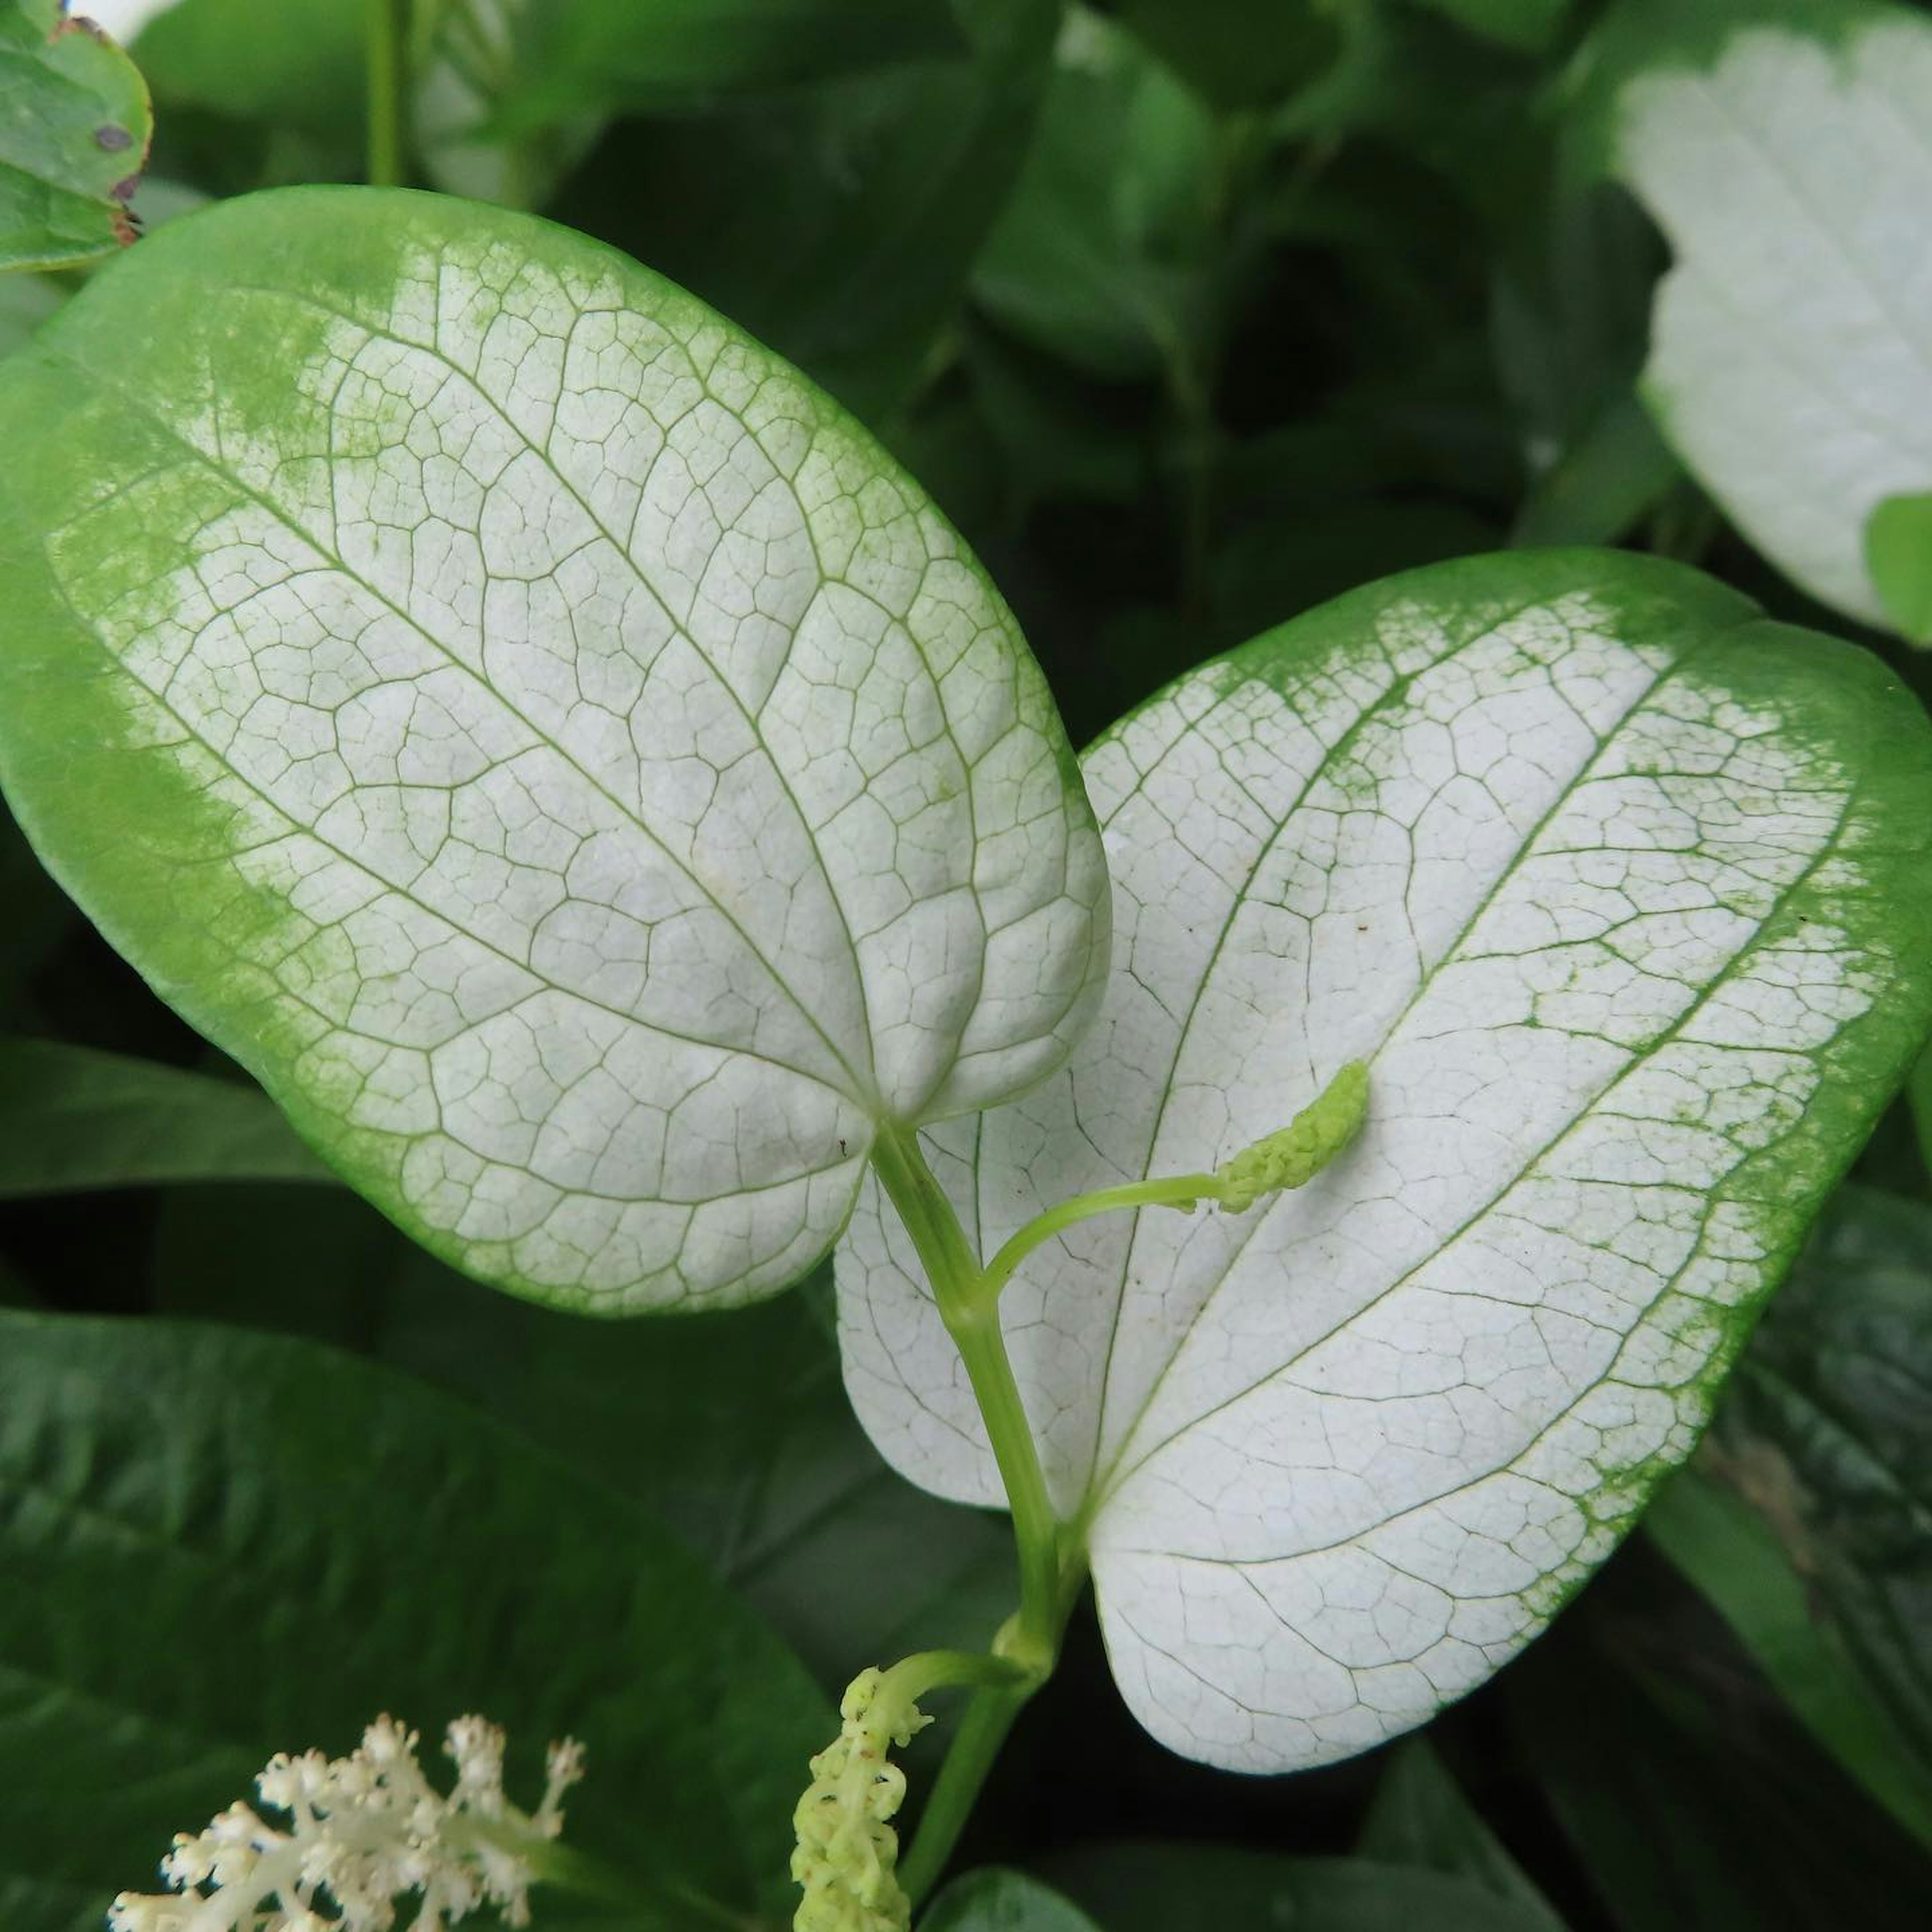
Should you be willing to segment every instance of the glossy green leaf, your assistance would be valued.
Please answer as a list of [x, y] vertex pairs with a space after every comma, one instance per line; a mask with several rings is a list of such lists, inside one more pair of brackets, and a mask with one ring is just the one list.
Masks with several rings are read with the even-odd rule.
[[1065, 1899], [1037, 1881], [1018, 1872], [988, 1869], [970, 1873], [947, 1887], [917, 1922], [918, 1932], [1100, 1932], [1091, 1920]]
[[591, 1774], [570, 1804], [569, 1841], [637, 1875], [636, 1932], [684, 1927], [708, 1909], [670, 1906], [682, 1891], [700, 1894], [711, 1913], [788, 1911], [789, 1814], [806, 1755], [830, 1735], [829, 1707], [770, 1634], [644, 1514], [520, 1438], [406, 1380], [314, 1346], [184, 1324], [112, 1323], [11, 1314], [0, 1318], [0, 1915], [10, 1932], [75, 1932], [98, 1920], [117, 1886], [142, 1887], [175, 1829], [199, 1829], [278, 1749], [345, 1749], [379, 1711], [395, 1712], [434, 1736], [451, 1716], [480, 1709], [509, 1730], [513, 1779], [534, 1772], [546, 1738], [572, 1733], [588, 1745]]
[[1504, 1901], [1484, 1887], [1462, 1879], [1365, 1859], [1284, 1858], [1219, 1846], [1140, 1843], [1097, 1847], [1050, 1860], [1046, 1866], [1052, 1880], [1109, 1932], [1229, 1932], [1231, 1928], [1309, 1926], [1325, 1932], [1550, 1932], [1548, 1916]]
[[1918, 1767], [1920, 1789], [1932, 1781], [1932, 1208], [1864, 1189], [1844, 1191], [1758, 1333], [1724, 1416], [1723, 1464], [1784, 1543], [1815, 1610], [1825, 1613]]
[[1526, 1915], [1540, 1915], [1546, 1932], [1561, 1932], [1562, 1921], [1471, 1802], [1426, 1736], [1406, 1739], [1388, 1758], [1354, 1849], [1359, 1857], [1389, 1864], [1420, 1867], [1478, 1884]]
[[329, 1180], [332, 1176], [259, 1090], [226, 1079], [51, 1040], [0, 1038], [0, 1198], [83, 1190], [226, 1180]]
[[1888, 498], [1870, 512], [1864, 531], [1864, 559], [1875, 589], [1892, 625], [1910, 642], [1922, 646], [1932, 646], [1932, 494]]
[[1867, 520], [1888, 500], [1932, 490], [1932, 316], [1924, 266], [1932, 258], [1932, 154], [1922, 133], [1932, 114], [1932, 23], [1922, 14], [1868, 0], [1757, 0], [1680, 8], [1670, 0], [1624, 0], [1582, 69], [1610, 124], [1612, 164], [1665, 229], [1676, 260], [1658, 296], [1646, 393], [1666, 436], [1728, 514], [1778, 568], [1821, 601], [1866, 623], [1898, 624], [1864, 551]]
[[44, 268], [88, 262], [115, 253], [135, 238], [127, 206], [146, 160], [152, 126], [147, 91], [140, 72], [122, 50], [86, 20], [68, 17], [63, 0], [0, 0], [0, 272]]
[[[464, 1398], [650, 1510], [768, 1618], [830, 1690], [842, 1690], [860, 1666], [934, 1647], [981, 1648], [1010, 1611], [1016, 1586], [1010, 1530], [1002, 1518], [941, 1503], [907, 1484], [883, 1462], [856, 1422], [839, 1381], [836, 1345], [818, 1282], [760, 1307], [664, 1323], [604, 1324], [489, 1293], [447, 1271], [346, 1191], [272, 1187], [173, 1195], [163, 1205], [154, 1272], [164, 1311], [274, 1328], [360, 1351]], [[267, 1290], [257, 1256], [278, 1256]]]
[[240, 199], [176, 223], [88, 288], [0, 372], [0, 571], [12, 614], [0, 676], [0, 778], [48, 867], [167, 999], [258, 1078], [312, 1145], [388, 1214], [458, 1267], [521, 1293], [608, 1312], [754, 1299], [798, 1278], [844, 1226], [877, 1126], [974, 1111], [1036, 1081], [1062, 1060], [1097, 998], [1106, 957], [1108, 875], [1090, 810], [1046, 687], [997, 592], [914, 484], [836, 405], [702, 304], [604, 248], [528, 218], [434, 196], [323, 188]]
[[1855, 1924], [1864, 1932], [1918, 1932], [1929, 1867], [1924, 1852], [1814, 1744], [1721, 1623], [1688, 1586], [1673, 1594], [1670, 1568], [1641, 1540], [1507, 1678], [1502, 1703], [1515, 1721], [1498, 1749], [1568, 1840], [1580, 1884], [1593, 1894], [1588, 1922], [1643, 1932], [1816, 1932], [1820, 1927]]
[[[1808, 1578], [1796, 1569], [1776, 1529], [1741, 1496], [1695, 1466], [1667, 1484], [1646, 1520], [1646, 1532], [1730, 1625], [1782, 1696], [1816, 1739], [1902, 1826], [1932, 1851], [1932, 1768], [1918, 1762], [1860, 1676], [1833, 1623], [1819, 1616]], [[1924, 1312], [1932, 1321], [1932, 1297]]]
[[[1550, 551], [1472, 560], [1407, 574], [1340, 600], [1191, 674], [1106, 734], [1084, 759], [1112, 860], [1120, 939], [1106, 1003], [1064, 1073], [972, 1126], [928, 1135], [938, 1173], [986, 1252], [1051, 1203], [1148, 1176], [1204, 1172], [1288, 1120], [1350, 1060], [1369, 1066], [1368, 1120], [1359, 1138], [1308, 1186], [1238, 1216], [1150, 1208], [1094, 1220], [1026, 1261], [1000, 1307], [1057, 1509], [1084, 1534], [1114, 1676], [1134, 1713], [1162, 1743], [1211, 1763], [1269, 1772], [1342, 1758], [1408, 1729], [1484, 1680], [1547, 1623], [1693, 1445], [1727, 1366], [1822, 1201], [1868, 1135], [1932, 1022], [1932, 728], [1902, 684], [1870, 653], [1769, 622], [1738, 595], [1677, 566], [1609, 553]], [[880, 1450], [913, 1480], [957, 1499], [997, 1502], [998, 1476], [907, 1240], [868, 1189], [838, 1261], [848, 1388]]]

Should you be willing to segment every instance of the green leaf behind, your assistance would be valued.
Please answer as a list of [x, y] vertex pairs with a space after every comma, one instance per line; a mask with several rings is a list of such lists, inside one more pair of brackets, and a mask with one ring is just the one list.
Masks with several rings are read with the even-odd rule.
[[638, 1874], [640, 1916], [685, 1886], [736, 1912], [788, 1910], [789, 1818], [806, 1758], [836, 1724], [823, 1697], [768, 1631], [641, 1510], [524, 1441], [406, 1379], [310, 1345], [182, 1324], [103, 1322], [7, 1313], [0, 1326], [0, 1912], [10, 1932], [80, 1932], [118, 1887], [141, 1888], [175, 1829], [199, 1829], [277, 1750], [347, 1749], [369, 1718], [387, 1709], [435, 1737], [451, 1717], [477, 1709], [508, 1728], [514, 1781], [537, 1775], [545, 1740], [569, 1732], [587, 1744], [591, 1774], [572, 1804], [568, 1841]]

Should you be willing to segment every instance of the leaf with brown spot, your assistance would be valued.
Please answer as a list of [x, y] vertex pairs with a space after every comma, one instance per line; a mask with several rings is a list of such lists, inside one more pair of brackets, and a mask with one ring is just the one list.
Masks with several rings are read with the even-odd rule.
[[0, 0], [0, 272], [74, 266], [110, 254], [136, 238], [138, 230], [127, 206], [145, 164], [152, 130], [146, 83], [124, 52], [90, 21], [68, 15], [62, 0]]

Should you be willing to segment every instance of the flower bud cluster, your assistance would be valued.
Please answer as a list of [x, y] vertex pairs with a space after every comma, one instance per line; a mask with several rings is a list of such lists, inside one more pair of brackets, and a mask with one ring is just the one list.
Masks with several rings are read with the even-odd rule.
[[561, 1831], [562, 1796], [583, 1776], [583, 1749], [572, 1740], [550, 1748], [547, 1787], [536, 1811], [526, 1814], [509, 1803], [502, 1789], [504, 1732], [478, 1716], [462, 1717], [448, 1726], [446, 1748], [457, 1768], [454, 1789], [446, 1797], [430, 1786], [416, 1756], [419, 1736], [385, 1715], [368, 1727], [358, 1749], [337, 1760], [316, 1751], [274, 1757], [255, 1780], [262, 1807], [286, 1816], [286, 1826], [272, 1825], [245, 1802], [232, 1804], [197, 1835], [179, 1834], [160, 1868], [172, 1892], [154, 1895], [121, 1894], [108, 1914], [111, 1932], [389, 1932], [398, 1923], [397, 1900], [418, 1894], [412, 1932], [440, 1932], [487, 1903], [513, 1928], [528, 1924], [532, 1852]]
[[1216, 1171], [1220, 1204], [1229, 1213], [1240, 1213], [1268, 1194], [1304, 1186], [1338, 1155], [1358, 1132], [1366, 1113], [1368, 1081], [1366, 1066], [1358, 1060], [1345, 1064], [1321, 1094], [1287, 1126], [1240, 1152]]
[[790, 1869], [805, 1894], [794, 1921], [795, 1932], [907, 1932], [910, 1906], [896, 1878], [897, 1836], [890, 1825], [906, 1790], [904, 1774], [887, 1756], [892, 1745], [904, 1746], [930, 1721], [910, 1698], [895, 1695], [885, 1674], [874, 1667], [862, 1672], [848, 1689], [840, 1705], [843, 1726], [838, 1738], [809, 1761], [813, 1780], [795, 1810], [796, 1843]]

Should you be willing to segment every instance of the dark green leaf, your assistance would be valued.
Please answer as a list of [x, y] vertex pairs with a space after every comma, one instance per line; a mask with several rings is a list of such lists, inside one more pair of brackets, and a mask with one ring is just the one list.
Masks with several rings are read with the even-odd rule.
[[1843, 1924], [1866, 1932], [1921, 1932], [1929, 1868], [1921, 1850], [1811, 1743], [1719, 1622], [1691, 1592], [1673, 1597], [1670, 1569], [1640, 1540], [1504, 1680], [1504, 1699], [1516, 1724], [1511, 1757], [1534, 1780], [1622, 1932], [1812, 1932]]
[[[491, 1294], [442, 1268], [347, 1193], [277, 1189], [170, 1200], [164, 1219], [160, 1260], [163, 1300], [171, 1312], [274, 1324], [357, 1348], [460, 1394], [653, 1510], [778, 1626], [828, 1686], [842, 1687], [860, 1666], [932, 1646], [982, 1646], [1013, 1605], [1011, 1535], [1003, 1518], [943, 1504], [908, 1486], [886, 1468], [853, 1418], [839, 1379], [836, 1346], [808, 1289], [739, 1315], [691, 1316], [674, 1323], [594, 1323]], [[265, 1294], [256, 1257], [276, 1252], [272, 1293]]]
[[[962, 55], [966, 50], [948, 0], [564, 0], [515, 6], [500, 112], [509, 125], [524, 128], [596, 106], [640, 111], [720, 94], [790, 86], [911, 61]], [[458, 10], [488, 14], [472, 0], [457, 0]]]
[[1537, 546], [1614, 543], [1624, 537], [1664, 498], [1683, 472], [1634, 392], [1627, 391], [1613, 398], [1534, 482], [1520, 512], [1511, 539], [1518, 544]]
[[918, 1932], [1099, 1932], [1092, 1921], [1056, 1892], [1020, 1873], [991, 1868], [969, 1874], [947, 1887], [918, 1922]]
[[1472, 32], [1519, 50], [1532, 53], [1544, 52], [1551, 46], [1570, 10], [1571, 0], [1422, 0]]
[[1842, 1634], [1879, 1701], [1925, 1772], [1932, 1774], [1932, 1208], [1862, 1189], [1842, 1192], [1784, 1290], [1772, 1302], [1723, 1417], [1719, 1441]]
[[1355, 1848], [1360, 1857], [1388, 1864], [1424, 1868], [1471, 1881], [1526, 1912], [1538, 1914], [1545, 1928], [1559, 1932], [1562, 1922], [1468, 1800], [1425, 1735], [1406, 1740], [1389, 1756]]
[[1932, 494], [1889, 498], [1878, 506], [1866, 521], [1864, 534], [1865, 560], [1880, 598], [1900, 633], [1912, 644], [1932, 646]]
[[328, 1182], [333, 1178], [259, 1089], [248, 1084], [51, 1040], [0, 1038], [0, 1198], [92, 1189], [207, 1180], [291, 1179]]
[[6, 0], [0, 7], [0, 271], [38, 269], [86, 262], [113, 253], [135, 238], [126, 206], [146, 160], [152, 126], [147, 89], [132, 61], [90, 21], [66, 16], [63, 0]]
[[[682, 121], [628, 129], [595, 152], [566, 187], [559, 213], [584, 225], [616, 222], [634, 250], [800, 364], [868, 421], [882, 422], [915, 386], [937, 334], [957, 308], [969, 269], [1028, 149], [1060, 13], [1057, 0], [962, 0], [959, 17], [971, 45], [970, 58], [923, 62]], [[637, 182], [650, 181], [653, 192], [640, 202]]]
[[1099, 1847], [1052, 1859], [1046, 1867], [1054, 1882], [1111, 1932], [1232, 1932], [1232, 1928], [1306, 1926], [1327, 1932], [1550, 1932], [1547, 1912], [1505, 1901], [1483, 1885], [1434, 1872], [1359, 1858], [1290, 1858], [1216, 1846], [1138, 1843]]
[[1214, 106], [1233, 110], [1261, 106], [1306, 84], [1334, 64], [1346, 42], [1340, 8], [1311, 0], [1123, 0], [1119, 16], [1134, 35]]
[[1772, 1522], [1701, 1467], [1692, 1467], [1667, 1484], [1646, 1517], [1646, 1529], [1684, 1576], [1710, 1600], [1816, 1740], [1908, 1830], [1932, 1850], [1932, 1770], [1918, 1761], [1862, 1680], [1834, 1622], [1813, 1606], [1806, 1576], [1797, 1570]]
[[569, 1732], [586, 1742], [592, 1772], [572, 1804], [568, 1841], [639, 1874], [640, 1898], [691, 1887], [736, 1912], [788, 1910], [789, 1815], [807, 1754], [832, 1734], [828, 1707], [772, 1636], [641, 1511], [516, 1436], [404, 1379], [310, 1345], [166, 1322], [112, 1323], [12, 1314], [0, 1318], [0, 1919], [11, 1932], [73, 1932], [94, 1924], [116, 1886], [140, 1886], [176, 1828], [199, 1828], [277, 1749], [346, 1749], [369, 1718], [389, 1709], [434, 1736], [452, 1716], [479, 1709], [509, 1729], [513, 1781], [528, 1783], [545, 1739]]

